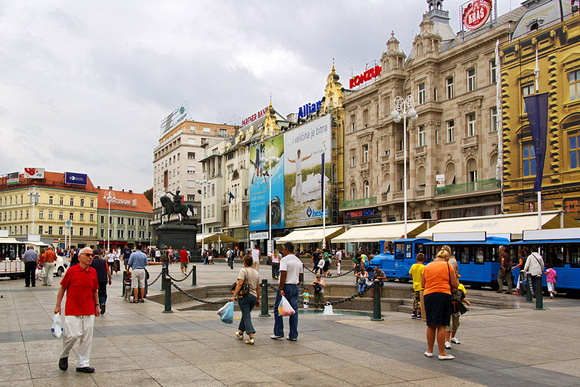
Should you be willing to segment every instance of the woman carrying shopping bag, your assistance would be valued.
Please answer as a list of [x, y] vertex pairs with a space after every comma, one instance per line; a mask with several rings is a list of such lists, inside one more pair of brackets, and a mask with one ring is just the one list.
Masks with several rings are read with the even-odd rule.
[[[255, 305], [259, 305], [260, 290], [259, 285], [260, 280], [258, 272], [252, 267], [253, 263], [253, 259], [250, 254], [246, 254], [243, 259], [244, 268], [240, 269], [237, 279], [237, 285], [234, 291], [231, 301], [234, 301], [238, 296], [238, 303], [242, 313], [236, 337], [241, 340], [243, 340], [244, 332], [248, 334], [249, 339], [244, 342], [250, 345], [254, 345], [254, 338], [255, 330], [252, 324], [251, 317], [251, 312]], [[245, 282], [249, 287], [249, 293], [245, 295], [240, 295], [240, 292]]]

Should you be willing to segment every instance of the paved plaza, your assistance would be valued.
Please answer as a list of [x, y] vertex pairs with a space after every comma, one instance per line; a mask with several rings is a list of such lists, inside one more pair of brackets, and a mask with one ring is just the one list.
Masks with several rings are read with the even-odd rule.
[[[504, 386], [578, 386], [580, 380], [580, 301], [561, 297], [545, 300], [546, 310], [538, 311], [517, 297], [518, 309], [475, 309], [462, 316], [458, 336], [462, 343], [449, 351], [456, 357], [452, 362], [425, 357], [425, 323], [411, 319], [407, 313], [383, 312], [384, 321], [374, 323], [369, 316], [300, 314], [298, 342], [271, 340], [273, 317], [258, 317], [259, 309], [255, 309], [252, 317], [256, 330], [256, 344], [252, 347], [235, 338], [237, 319], [232, 326], [221, 323], [214, 311], [180, 311], [173, 305], [174, 314], [163, 314], [163, 305], [150, 301], [140, 304], [130, 304], [121, 297], [121, 275], [117, 275], [110, 288], [106, 314], [96, 319], [90, 365], [96, 368], [94, 375], [75, 372], [76, 352], [71, 353], [69, 371], [63, 372], [57, 368], [62, 341], [51, 336], [50, 330], [59, 279], [55, 279], [52, 287], [24, 288], [24, 280], [0, 280], [0, 386], [214, 386], [229, 385], [378, 386], [394, 384], [428, 386], [483, 385]], [[220, 263], [212, 266], [197, 265], [198, 285], [231, 284], [235, 279], [239, 265], [233, 271]], [[176, 278], [181, 278], [179, 267], [173, 264], [170, 270]], [[262, 266], [261, 275], [268, 279], [270, 266]], [[156, 278], [161, 268], [151, 267], [151, 280]], [[326, 281], [347, 283], [353, 279], [344, 277]], [[149, 292], [156, 295], [160, 291], [158, 281]], [[187, 280], [182, 283], [186, 290], [191, 282]], [[236, 304], [235, 319], [241, 315]], [[306, 280], [313, 276], [307, 273]]]

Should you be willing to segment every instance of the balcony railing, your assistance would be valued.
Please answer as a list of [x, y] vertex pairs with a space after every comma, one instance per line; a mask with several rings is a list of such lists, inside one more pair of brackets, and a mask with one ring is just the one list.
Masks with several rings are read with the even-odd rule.
[[438, 196], [458, 194], [481, 191], [493, 189], [500, 188], [501, 184], [499, 179], [489, 179], [487, 180], [482, 180], [474, 182], [459, 184], [450, 185], [443, 187], [437, 187], [435, 190], [435, 195]]
[[377, 198], [375, 197], [371, 197], [369, 198], [359, 199], [347, 201], [341, 201], [340, 206], [341, 209], [346, 209], [362, 207], [366, 206], [375, 205], [377, 204]]

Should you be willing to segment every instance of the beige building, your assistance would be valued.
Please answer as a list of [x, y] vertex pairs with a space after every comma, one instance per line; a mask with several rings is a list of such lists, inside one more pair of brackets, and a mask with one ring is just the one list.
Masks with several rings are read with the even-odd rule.
[[420, 31], [414, 39], [412, 51], [407, 58], [401, 49], [393, 31], [380, 61], [382, 69], [380, 75], [348, 94], [344, 104], [346, 113], [345, 148], [345, 197], [340, 206], [349, 223], [366, 223], [403, 220], [404, 208], [404, 122], [395, 123], [391, 114], [396, 96], [413, 96], [418, 117], [416, 121], [407, 119], [407, 185], [408, 219], [438, 219], [497, 214], [501, 212], [501, 186], [498, 170], [499, 138], [498, 134], [495, 42], [504, 42], [508, 40], [517, 20], [524, 14], [524, 8], [520, 7], [494, 20], [490, 20], [478, 30], [455, 33], [451, 27], [448, 11], [441, 9], [441, 1], [431, 1], [420, 25]]
[[[159, 198], [169, 192], [174, 193], [179, 190], [185, 204], [194, 204], [197, 210], [200, 205], [200, 196], [197, 191], [201, 189], [195, 180], [204, 180], [201, 161], [205, 156], [205, 145], [212, 146], [235, 134], [235, 126], [193, 121], [184, 121], [162, 133], [158, 145], [154, 150], [153, 162], [154, 166], [153, 205], [153, 224], [161, 224], [162, 207]], [[177, 219], [174, 214], [172, 219]]]

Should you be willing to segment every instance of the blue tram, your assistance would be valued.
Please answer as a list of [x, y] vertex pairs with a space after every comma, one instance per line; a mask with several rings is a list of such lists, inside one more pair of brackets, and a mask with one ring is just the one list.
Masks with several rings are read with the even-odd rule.
[[416, 263], [416, 255], [420, 252], [426, 253], [426, 262], [430, 259], [427, 255], [424, 248], [425, 243], [432, 242], [428, 239], [418, 238], [397, 239], [391, 243], [385, 252], [384, 241], [380, 241], [380, 251], [385, 253], [374, 256], [369, 265], [370, 268], [379, 267], [385, 274], [388, 280], [393, 280], [397, 279], [402, 282], [406, 282], [410, 281], [409, 270], [412, 265]]
[[[569, 228], [567, 229], [548, 229], [524, 231], [522, 240], [511, 244], [517, 248], [522, 248], [533, 251], [539, 251], [543, 258], [545, 264], [551, 264], [557, 273], [557, 281], [556, 290], [564, 292], [569, 295], [580, 296], [580, 228]], [[547, 287], [546, 276], [543, 276], [543, 286]]]

